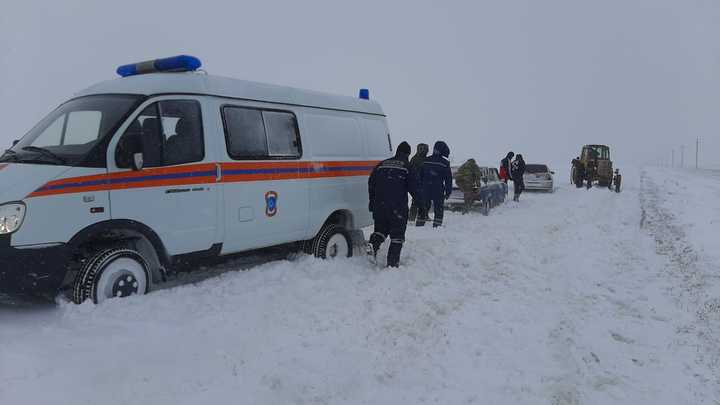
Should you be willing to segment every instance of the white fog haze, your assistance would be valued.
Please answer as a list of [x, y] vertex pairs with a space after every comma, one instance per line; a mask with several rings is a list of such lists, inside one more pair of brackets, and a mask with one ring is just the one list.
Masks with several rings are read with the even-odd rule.
[[679, 165], [681, 145], [685, 145], [685, 165], [694, 165], [694, 139], [701, 137], [701, 165], [719, 165], [720, 123], [717, 112], [720, 107], [720, 3], [713, 1], [645, 0], [578, 1], [574, 0], [453, 2], [408, 1], [196, 2], [2, 1], [0, 17], [0, 143], [6, 148], [61, 102], [94, 82], [115, 78], [117, 65], [183, 53], [198, 56], [209, 73], [237, 78], [356, 96], [359, 88], [366, 87], [387, 113], [394, 141], [408, 140], [412, 144], [447, 140], [455, 162], [471, 156], [493, 165], [510, 149], [523, 154], [528, 162], [549, 162], [565, 167], [583, 143], [607, 143], [619, 163], [669, 164], [673, 147]]

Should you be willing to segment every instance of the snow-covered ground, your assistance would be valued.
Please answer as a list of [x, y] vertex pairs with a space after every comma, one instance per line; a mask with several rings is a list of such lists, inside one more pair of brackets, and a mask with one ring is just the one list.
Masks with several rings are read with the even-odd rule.
[[519, 203], [510, 202], [492, 212], [490, 216], [449, 214], [443, 230], [409, 228], [400, 271], [373, 270], [363, 258], [322, 262], [304, 255], [214, 277], [198, 283], [157, 291], [145, 296], [100, 304], [0, 308], [0, 404], [297, 404], [583, 404], [717, 404], [720, 399], [720, 283], [719, 274], [720, 172], [689, 172], [650, 168], [624, 171], [626, 186], [621, 195], [598, 189], [588, 191], [571, 188], [560, 176], [555, 194], [525, 194]]

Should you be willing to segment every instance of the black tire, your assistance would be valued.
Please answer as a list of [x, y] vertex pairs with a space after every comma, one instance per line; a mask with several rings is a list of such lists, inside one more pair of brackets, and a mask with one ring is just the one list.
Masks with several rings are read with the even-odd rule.
[[[131, 248], [119, 247], [113, 247], [100, 250], [93, 254], [82, 266], [75, 279], [73, 286], [73, 301], [78, 305], [89, 299], [96, 304], [114, 296], [121, 297], [146, 294], [149, 290], [149, 266], [141, 253]], [[99, 283], [107, 281], [103, 278], [104, 272], [120, 259], [126, 259], [137, 264], [133, 269], [111, 269], [117, 273], [110, 276], [116, 278], [113, 282], [112, 296], [108, 296], [107, 292], [100, 291]]]
[[302, 249], [303, 253], [310, 255], [314, 254], [314, 247], [315, 239], [309, 239], [311, 240], [306, 240], [302, 242]]
[[347, 253], [345, 257], [352, 257], [353, 251], [352, 239], [348, 231], [342, 226], [334, 224], [326, 224], [323, 227], [315, 238], [313, 246], [313, 253], [315, 257], [323, 259], [331, 258], [335, 258], [339, 252], [333, 252], [333, 249], [342, 249], [342, 246], [332, 246], [335, 244], [330, 241], [340, 242], [344, 240], [346, 245]]

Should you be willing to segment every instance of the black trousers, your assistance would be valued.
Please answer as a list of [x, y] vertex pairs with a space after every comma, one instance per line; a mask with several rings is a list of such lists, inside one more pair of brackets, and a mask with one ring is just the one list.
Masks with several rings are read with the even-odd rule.
[[523, 179], [518, 179], [520, 180], [514, 180], [514, 192], [515, 198], [518, 198], [525, 188]]
[[416, 199], [412, 199], [412, 202], [410, 208], [408, 217], [408, 221], [412, 221], [412, 222], [416, 221], [419, 212], [421, 212], [421, 211], [420, 207], [421, 203], [420, 201]]
[[373, 213], [374, 223], [374, 231], [370, 238], [370, 242], [375, 252], [379, 250], [381, 246], [388, 237], [390, 238], [390, 245], [388, 251], [387, 264], [391, 267], [398, 267], [402, 248], [405, 238], [408, 216], [408, 210], [402, 207], [398, 209], [380, 208], [376, 208]]
[[[443, 224], [444, 210], [444, 199], [437, 200], [433, 200], [432, 204], [434, 211], [433, 223], [433, 227], [438, 227]], [[424, 204], [421, 211], [419, 212], [418, 217], [416, 222], [416, 226], [424, 226], [426, 221], [429, 220], [429, 212], [430, 204]]]

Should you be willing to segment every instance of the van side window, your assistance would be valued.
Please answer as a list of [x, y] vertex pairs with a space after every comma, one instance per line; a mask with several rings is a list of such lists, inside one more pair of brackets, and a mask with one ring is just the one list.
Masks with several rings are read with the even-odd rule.
[[141, 149], [143, 153], [144, 167], [160, 167], [202, 161], [204, 157], [204, 147], [200, 104], [193, 100], [170, 100], [155, 103], [145, 108], [130, 125], [119, 141], [116, 151], [116, 163], [119, 168], [130, 168], [130, 160], [124, 150], [137, 150], [138, 145], [131, 145], [133, 137], [139, 135]]
[[228, 153], [234, 159], [240, 159], [263, 158], [267, 156], [267, 143], [262, 115], [260, 110], [233, 107], [225, 107], [223, 110], [223, 119], [225, 126], [226, 138]]
[[299, 139], [297, 131], [297, 125], [293, 114], [285, 112], [267, 111], [263, 111], [263, 117], [267, 131], [269, 156], [296, 157], [300, 157]]
[[200, 104], [193, 100], [171, 100], [159, 102], [160, 115], [165, 143], [163, 154], [164, 165], [174, 165], [202, 161], [204, 157], [204, 147]]
[[227, 148], [230, 157], [237, 160], [280, 158], [297, 158], [301, 156], [300, 142], [295, 115], [289, 112], [265, 110], [228, 106], [222, 108], [222, 115], [225, 129]]

